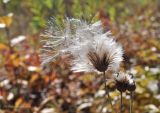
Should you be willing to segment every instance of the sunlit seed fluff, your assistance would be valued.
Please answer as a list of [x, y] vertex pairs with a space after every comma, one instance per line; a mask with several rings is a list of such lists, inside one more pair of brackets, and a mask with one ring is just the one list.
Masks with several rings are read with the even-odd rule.
[[50, 62], [60, 55], [63, 54], [71, 54], [73, 57], [71, 70], [78, 72], [84, 71], [85, 72], [90, 72], [94, 71], [99, 72], [103, 72], [107, 70], [112, 70], [117, 71], [122, 60], [123, 51], [121, 45], [116, 42], [112, 37], [110, 32], [104, 32], [101, 22], [99, 21], [93, 24], [88, 24], [87, 22], [78, 20], [79, 19], [67, 19], [64, 23], [64, 29], [58, 27], [54, 24], [50, 27], [49, 28], [43, 37], [47, 37], [47, 40], [44, 40], [43, 51], [44, 55], [43, 53], [42, 55], [44, 59], [42, 63], [44, 64]]
[[74, 57], [72, 70], [77, 72], [84, 71], [91, 72], [89, 71], [94, 71], [103, 72], [108, 70], [112, 70], [117, 71], [119, 67], [121, 60], [122, 62], [122, 57], [123, 53], [122, 48], [119, 44], [114, 41], [112, 37], [111, 37], [109, 32], [105, 33], [103, 33], [95, 35], [90, 40], [86, 40], [83, 44], [80, 43], [76, 45], [78, 47], [72, 47], [75, 48], [79, 48], [79, 49], [74, 51], [73, 54]]
[[[77, 19], [68, 19], [68, 18], [65, 20], [60, 24], [58, 24], [56, 19], [52, 18], [48, 23], [48, 24], [47, 28], [43, 34], [41, 34], [42, 39], [41, 42], [42, 46], [41, 53], [40, 57], [42, 61], [42, 66], [43, 66], [51, 62], [61, 55], [62, 54], [69, 52], [69, 51], [66, 50], [71, 47], [68, 46], [72, 45], [72, 46], [78, 43], [80, 39], [81, 40], [85, 40], [83, 35], [82, 37], [80, 36], [84, 34], [83, 33], [90, 31], [89, 28], [90, 24], [89, 26], [85, 21], [81, 21]], [[96, 32], [101, 32], [102, 30], [100, 29]], [[93, 28], [92, 28], [93, 30], [95, 29]], [[90, 35], [89, 37], [91, 37]]]

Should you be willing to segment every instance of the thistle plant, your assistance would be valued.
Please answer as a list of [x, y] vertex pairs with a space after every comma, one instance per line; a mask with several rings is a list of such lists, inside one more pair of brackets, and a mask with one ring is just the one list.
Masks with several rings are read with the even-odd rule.
[[133, 74], [129, 73], [120, 72], [116, 74], [115, 74], [114, 78], [115, 78], [117, 90], [119, 91], [121, 96], [120, 99], [120, 109], [121, 113], [122, 113], [122, 109], [123, 105], [122, 107], [122, 101], [123, 97], [122, 96], [123, 92], [127, 91], [126, 90], [130, 91], [130, 113], [132, 113], [132, 96], [133, 92], [136, 88], [135, 82]]
[[[42, 53], [42, 65], [44, 65], [54, 60], [58, 57], [62, 55], [68, 54], [72, 56], [71, 65], [71, 70], [74, 72], [91, 72], [102, 73], [103, 75], [105, 90], [105, 97], [107, 94], [110, 101], [111, 106], [112, 106], [111, 99], [108, 90], [106, 75], [107, 71], [111, 70], [113, 72], [118, 73], [115, 77], [116, 85], [118, 90], [122, 92], [125, 91], [123, 88], [121, 90], [121, 87], [128, 87], [119, 81], [121, 81], [121, 79], [118, 72], [119, 70], [120, 64], [123, 59], [123, 50], [121, 45], [114, 40], [114, 38], [109, 31], [107, 33], [103, 28], [102, 23], [99, 21], [92, 24], [87, 23], [86, 21], [82, 21], [77, 19], [66, 19], [63, 25], [57, 25], [55, 21], [53, 21], [49, 24], [51, 24], [46, 31], [42, 36], [45, 37], [43, 41], [42, 39], [43, 44]], [[101, 111], [102, 113], [102, 108]]]

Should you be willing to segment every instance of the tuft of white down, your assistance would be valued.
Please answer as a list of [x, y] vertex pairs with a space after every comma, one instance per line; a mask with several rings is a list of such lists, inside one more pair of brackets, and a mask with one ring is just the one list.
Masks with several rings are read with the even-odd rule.
[[113, 36], [112, 36], [110, 32], [104, 32], [102, 25], [103, 24], [99, 21], [93, 24], [88, 24], [87, 22], [76, 19], [67, 19], [64, 23], [64, 28], [61, 27], [61, 28], [54, 24], [51, 26], [49, 28], [43, 36], [44, 37], [48, 37], [43, 41], [42, 56], [42, 63], [43, 65], [52, 61], [62, 54], [71, 54], [73, 57], [71, 70], [75, 72], [80, 72], [82, 71], [87, 72], [98, 71], [92, 63], [88, 57], [88, 53], [91, 52], [95, 52], [101, 60], [103, 58], [104, 54], [106, 54], [109, 61], [108, 69], [111, 70], [117, 71], [122, 60], [123, 50], [121, 45], [115, 41]]

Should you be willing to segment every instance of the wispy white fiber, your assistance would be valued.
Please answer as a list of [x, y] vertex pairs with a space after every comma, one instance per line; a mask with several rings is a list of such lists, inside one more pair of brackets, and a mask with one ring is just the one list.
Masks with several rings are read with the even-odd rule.
[[71, 63], [72, 64], [72, 68], [70, 69], [76, 72], [82, 72], [80, 71], [89, 72], [96, 71], [103, 72], [107, 70], [114, 70], [114, 71], [118, 70], [120, 64], [123, 59], [122, 57], [123, 53], [123, 51], [121, 45], [115, 41], [113, 36], [112, 36], [110, 32], [104, 32], [104, 30], [100, 21], [97, 22], [92, 24], [88, 24], [87, 22], [76, 19], [67, 19], [64, 21], [64, 25], [60, 26], [56, 25], [54, 21], [52, 24], [46, 31], [42, 36], [46, 39], [42, 40], [43, 46], [42, 50], [43, 54], [42, 55], [43, 61], [42, 63], [43, 65], [50, 62], [59, 56], [63, 54], [68, 54], [72, 55], [73, 59]]
[[133, 75], [133, 74], [126, 72], [127, 73], [123, 72], [120, 71], [119, 73], [115, 74], [114, 75], [115, 80], [119, 82], [125, 82], [123, 83], [134, 84], [135, 83], [135, 79]]

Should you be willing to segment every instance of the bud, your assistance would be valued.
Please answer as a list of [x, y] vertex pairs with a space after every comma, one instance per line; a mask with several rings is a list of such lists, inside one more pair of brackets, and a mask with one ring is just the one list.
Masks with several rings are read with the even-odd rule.
[[127, 83], [123, 82], [121, 82], [117, 81], [116, 84], [117, 90], [121, 92], [125, 92], [127, 88]]
[[129, 73], [120, 72], [116, 74], [115, 75], [116, 84], [117, 90], [119, 90], [121, 92], [125, 92], [126, 90], [130, 91], [134, 91], [136, 88], [135, 82], [133, 74]]
[[136, 85], [134, 84], [128, 84], [127, 86], [127, 90], [130, 91], [135, 91], [136, 87]]

